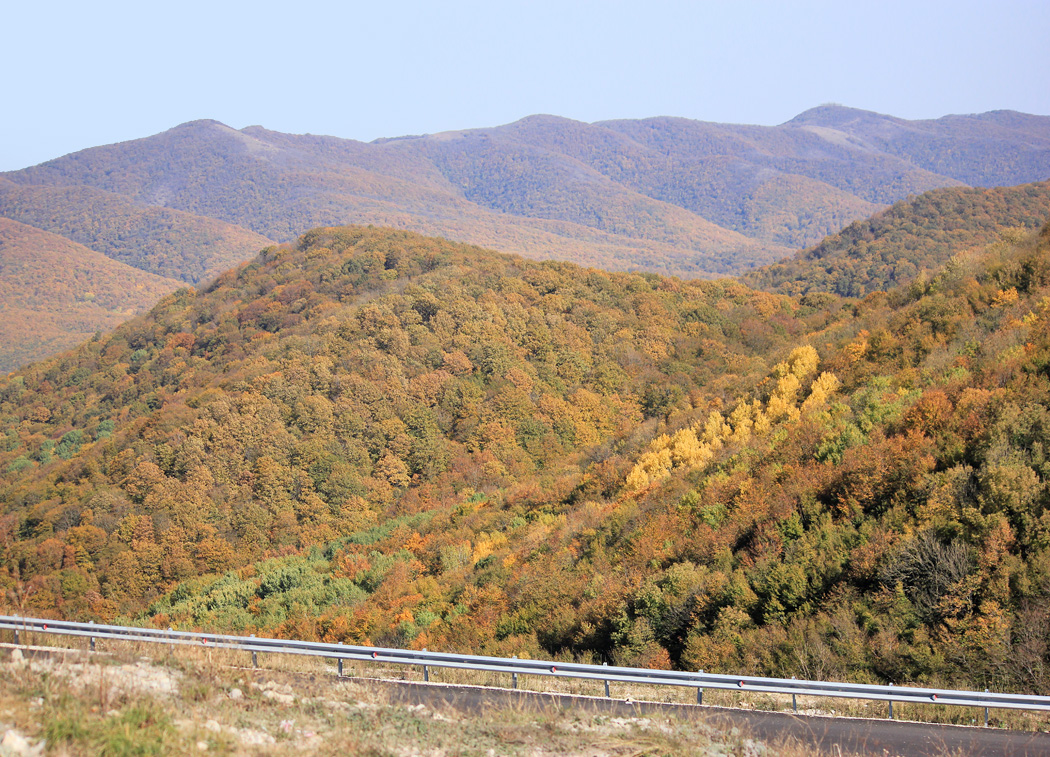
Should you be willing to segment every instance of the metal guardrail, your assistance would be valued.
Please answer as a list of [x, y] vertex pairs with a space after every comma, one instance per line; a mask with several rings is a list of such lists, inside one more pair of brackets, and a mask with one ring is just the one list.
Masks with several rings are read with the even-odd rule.
[[1050, 711], [1050, 697], [1043, 696], [885, 685], [859, 684], [716, 674], [697, 672], [654, 670], [612, 666], [458, 654], [264, 638], [97, 624], [14, 616], [0, 616], [0, 629], [14, 630], [16, 643], [23, 632], [86, 637], [93, 651], [95, 639], [111, 639], [239, 650], [252, 653], [253, 665], [257, 665], [257, 653], [277, 653], [337, 659], [340, 675], [344, 660], [419, 666], [423, 668], [425, 680], [429, 680], [429, 667], [438, 667], [511, 674], [515, 689], [518, 675], [549, 676], [604, 681], [607, 697], [610, 682], [689, 687], [697, 690], [697, 702], [702, 703], [703, 689], [719, 689], [746, 692], [792, 695], [794, 706], [797, 696], [849, 698], [889, 702], [889, 717], [893, 717], [892, 702], [985, 707], [985, 726], [988, 722], [988, 708]]

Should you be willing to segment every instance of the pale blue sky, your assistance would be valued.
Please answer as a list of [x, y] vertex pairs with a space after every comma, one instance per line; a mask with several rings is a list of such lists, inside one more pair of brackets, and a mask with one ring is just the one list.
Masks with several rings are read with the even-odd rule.
[[820, 103], [833, 102], [913, 119], [1005, 108], [1050, 116], [1050, 3], [1045, 0], [838, 0], [688, 2], [678, 1], [483, 0], [249, 3], [193, 0], [166, 2], [8, 2], [0, 18], [0, 58], [8, 95], [0, 123], [0, 171], [22, 168], [86, 147], [148, 136], [189, 120], [212, 117], [237, 128], [258, 124], [277, 131], [324, 134], [363, 140], [506, 123], [534, 113], [550, 113], [586, 121], [668, 115], [723, 122], [776, 124]]

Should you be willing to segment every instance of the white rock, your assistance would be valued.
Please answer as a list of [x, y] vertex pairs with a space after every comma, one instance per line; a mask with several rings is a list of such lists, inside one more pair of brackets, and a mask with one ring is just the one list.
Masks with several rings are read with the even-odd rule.
[[221, 731], [221, 727], [219, 723], [213, 719], [205, 722], [204, 727], [207, 730], [217, 733]]
[[15, 665], [20, 665], [24, 663], [24, 656], [21, 650], [15, 647], [11, 652], [10, 658], [10, 662]]
[[294, 695], [271, 690], [264, 690], [262, 696], [266, 698], [285, 704], [290, 704], [294, 703], [295, 699]]
[[204, 752], [208, 751], [208, 743], [204, 741], [199, 741], [196, 743], [196, 747], [199, 752]]
[[266, 733], [254, 730], [242, 729], [239, 733], [239, 738], [242, 744], [250, 746], [261, 746], [276, 744], [276, 739], [272, 736]]
[[234, 700], [238, 700], [243, 698], [243, 692], [238, 688], [232, 688], [229, 693], [229, 698]]
[[42, 741], [34, 746], [24, 737], [17, 731], [12, 729], [5, 732], [3, 739], [0, 742], [0, 754], [7, 756], [18, 757], [37, 757], [42, 754], [47, 742]]
[[12, 729], [6, 731], [3, 738], [0, 742], [0, 747], [7, 749], [14, 750], [20, 752], [29, 747], [28, 741], [19, 733]]

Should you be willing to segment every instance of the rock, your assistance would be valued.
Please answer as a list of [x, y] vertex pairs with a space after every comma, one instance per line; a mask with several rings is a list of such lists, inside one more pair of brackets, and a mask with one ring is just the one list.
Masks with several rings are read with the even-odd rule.
[[198, 741], [196, 744], [197, 751], [204, 752], [208, 751], [208, 743], [204, 741]]
[[229, 693], [229, 698], [234, 700], [238, 700], [243, 698], [243, 692], [238, 688], [232, 688]]
[[255, 730], [241, 729], [238, 734], [240, 740], [243, 745], [252, 746], [264, 746], [276, 744], [276, 739], [271, 735]]
[[279, 684], [273, 681], [269, 681], [260, 687], [263, 697], [275, 701], [285, 704], [292, 704], [295, 700], [295, 696], [294, 691], [290, 685], [286, 684]]
[[217, 733], [221, 731], [221, 726], [217, 721], [213, 720], [209, 720], [205, 722], [204, 727], [207, 730]]
[[21, 649], [15, 648], [11, 651], [10, 660], [11, 664], [19, 666], [24, 664], [24, 656]]
[[29, 748], [29, 743], [21, 734], [14, 730], [7, 730], [0, 744], [0, 748], [13, 753], [21, 754]]
[[43, 752], [47, 742], [42, 741], [34, 746], [23, 736], [17, 731], [13, 729], [6, 731], [2, 740], [0, 740], [0, 755], [14, 757], [39, 757]]
[[295, 699], [294, 695], [268, 689], [263, 691], [262, 697], [284, 704], [290, 704], [294, 703]]

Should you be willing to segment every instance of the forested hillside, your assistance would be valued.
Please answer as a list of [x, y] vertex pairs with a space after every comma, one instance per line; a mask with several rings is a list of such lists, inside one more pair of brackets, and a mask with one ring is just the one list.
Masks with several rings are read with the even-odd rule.
[[1008, 236], [909, 286], [851, 302], [823, 292], [797, 298], [757, 292], [733, 281], [692, 282], [529, 261], [401, 232], [354, 227], [315, 230], [294, 246], [277, 246], [198, 293], [182, 290], [112, 334], [0, 381], [1, 581], [18, 609], [100, 619], [144, 612], [152, 622], [319, 638], [524, 655], [582, 656], [634, 664], [871, 680], [951, 682], [1050, 691], [1045, 672], [1050, 626], [1050, 528], [1045, 450], [1050, 388], [1050, 230]]
[[[20, 536], [18, 550], [46, 541], [63, 553], [73, 532], [99, 537], [88, 574], [106, 586], [95, 612], [139, 608], [146, 593], [180, 578], [244, 563], [272, 550], [320, 544], [434, 502], [459, 503], [466, 490], [519, 489], [521, 498], [548, 498], [576, 481], [588, 455], [598, 455], [678, 406], [690, 406], [701, 383], [725, 390], [749, 379], [764, 350], [807, 328], [791, 302], [730, 283], [687, 283], [643, 274], [611, 274], [560, 263], [540, 264], [403, 233], [358, 228], [314, 231], [296, 247], [271, 247], [257, 262], [220, 278], [199, 296], [185, 290], [165, 300], [150, 314], [59, 359], [31, 367], [3, 384], [7, 534]], [[119, 529], [154, 521], [179, 558], [155, 575], [128, 564], [140, 550], [127, 551], [111, 538]], [[60, 478], [73, 486], [67, 495], [39, 497]], [[807, 311], [820, 324], [827, 316]]]
[[113, 260], [150, 273], [191, 284], [206, 281], [253, 256], [273, 240], [223, 222], [161, 207], [140, 206], [120, 195], [84, 187], [21, 186], [0, 178], [0, 216], [67, 238]]
[[809, 292], [832, 292], [845, 297], [863, 297], [871, 292], [909, 283], [921, 275], [934, 275], [952, 256], [978, 250], [995, 241], [1008, 230], [1024, 233], [1041, 227], [1050, 213], [1050, 182], [987, 189], [960, 187], [934, 190], [901, 202], [869, 219], [858, 221], [790, 259], [745, 273], [740, 279], [750, 286], [787, 294], [803, 294]]
[[150, 274], [118, 262], [66, 239], [0, 216], [0, 373], [6, 373], [28, 363], [74, 347], [99, 331], [109, 331], [135, 314], [145, 311], [164, 295], [176, 289], [180, 282]]

